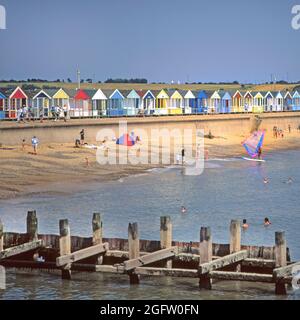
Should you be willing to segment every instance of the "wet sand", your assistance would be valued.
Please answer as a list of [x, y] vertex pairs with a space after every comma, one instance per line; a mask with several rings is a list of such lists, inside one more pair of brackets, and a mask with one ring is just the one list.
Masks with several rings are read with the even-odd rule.
[[[129, 175], [142, 173], [152, 168], [163, 166], [162, 164], [154, 165], [149, 164], [101, 165], [96, 161], [96, 150], [83, 148], [75, 148], [73, 144], [45, 144], [39, 146], [38, 155], [33, 155], [31, 146], [28, 143], [23, 150], [21, 145], [7, 147], [3, 144], [0, 148], [0, 199], [4, 199], [36, 193], [70, 193], [84, 189], [95, 182], [103, 182], [120, 179]], [[205, 148], [208, 150], [210, 158], [234, 157], [246, 154], [240, 142], [247, 137], [243, 135], [225, 135], [209, 139], [205, 138]], [[267, 156], [269, 152], [278, 150], [291, 149], [299, 149], [300, 145], [300, 132], [296, 130], [291, 133], [284, 131], [284, 138], [273, 138], [272, 133], [267, 133], [263, 150], [264, 156]], [[134, 146], [132, 151], [143, 150], [149, 142], [143, 141], [141, 145]], [[109, 148], [116, 143], [112, 141], [105, 144]], [[180, 150], [181, 145], [175, 142], [176, 150]], [[127, 151], [127, 147], [121, 147], [123, 153]], [[152, 142], [150, 146], [155, 146]], [[175, 159], [172, 154], [171, 159]], [[163, 149], [162, 153], [167, 151]]]

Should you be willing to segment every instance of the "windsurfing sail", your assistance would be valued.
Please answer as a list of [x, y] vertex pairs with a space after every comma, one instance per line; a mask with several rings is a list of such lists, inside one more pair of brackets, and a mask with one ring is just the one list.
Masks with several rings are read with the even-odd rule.
[[118, 139], [116, 143], [117, 145], [121, 145], [130, 147], [135, 145], [136, 144], [135, 137], [133, 135], [125, 134], [123, 135]]
[[253, 134], [242, 143], [250, 157], [254, 158], [258, 156], [259, 152], [259, 149], [262, 147], [264, 139], [265, 133], [265, 131], [255, 131]]

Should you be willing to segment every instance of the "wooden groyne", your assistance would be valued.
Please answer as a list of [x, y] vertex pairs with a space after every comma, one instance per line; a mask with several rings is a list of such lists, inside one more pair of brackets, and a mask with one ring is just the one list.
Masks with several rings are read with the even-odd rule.
[[214, 280], [245, 281], [275, 283], [275, 294], [286, 294], [286, 284], [290, 284], [292, 280], [292, 268], [300, 263], [292, 263], [286, 241], [284, 232], [275, 232], [275, 242], [273, 247], [241, 245], [241, 223], [236, 220], [231, 221], [229, 229], [230, 237], [229, 244], [213, 244], [211, 231], [209, 227], [200, 227], [200, 233], [199, 242], [178, 242], [172, 240], [172, 223], [170, 217], [161, 217], [160, 226], [160, 241], [141, 240], [139, 234], [139, 227], [137, 223], [130, 223], [128, 227], [128, 239], [109, 239], [103, 238], [103, 226], [101, 214], [97, 213], [93, 215], [91, 224], [92, 236], [88, 238], [71, 236], [70, 226], [68, 220], [59, 220], [59, 235], [38, 235], [38, 219], [35, 210], [27, 213], [27, 232], [24, 234], [4, 232], [4, 227], [0, 220], [0, 265], [13, 268], [48, 269], [54, 269], [61, 270], [62, 279], [71, 279], [72, 273], [81, 271], [111, 273], [128, 275], [130, 284], [139, 284], [142, 275], [155, 276], [188, 277], [199, 279], [199, 289], [210, 290]]

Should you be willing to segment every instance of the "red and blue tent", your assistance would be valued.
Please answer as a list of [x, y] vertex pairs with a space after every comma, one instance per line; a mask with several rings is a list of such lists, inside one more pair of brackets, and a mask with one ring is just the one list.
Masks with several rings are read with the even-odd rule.
[[130, 146], [134, 146], [136, 142], [134, 136], [127, 134], [122, 135], [119, 139], [118, 139], [116, 143], [117, 145]]

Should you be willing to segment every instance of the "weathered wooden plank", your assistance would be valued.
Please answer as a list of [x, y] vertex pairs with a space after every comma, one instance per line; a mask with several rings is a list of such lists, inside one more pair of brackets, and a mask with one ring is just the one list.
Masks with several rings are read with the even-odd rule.
[[103, 243], [105, 244], [101, 244], [97, 245], [74, 252], [68, 255], [61, 256], [56, 259], [56, 262], [57, 266], [62, 266], [91, 257], [105, 252], [108, 250], [108, 243]]
[[241, 249], [241, 226], [240, 221], [236, 220], [232, 220], [230, 226], [230, 253], [232, 253], [239, 252]]
[[212, 279], [224, 280], [239, 281], [259, 282], [263, 282], [272, 283], [274, 282], [273, 276], [268, 274], [247, 273], [237, 272], [214, 271], [213, 271], [208, 274], [208, 276]]
[[124, 262], [124, 265], [125, 271], [129, 271], [139, 267], [159, 261], [166, 259], [171, 258], [175, 256], [177, 252], [177, 247], [170, 247], [172, 248], [163, 249], [138, 258], [129, 260]]
[[[100, 213], [95, 213], [94, 212], [92, 221], [93, 237], [93, 245], [103, 244], [103, 227], [102, 218]], [[97, 264], [103, 264], [103, 255], [99, 255], [97, 258]]]
[[155, 276], [160, 276], [177, 277], [181, 277], [198, 278], [198, 271], [195, 269], [187, 269], [171, 268], [173, 269], [165, 268], [161, 268], [143, 267], [139, 267], [135, 269], [135, 272], [140, 275]]
[[199, 274], [205, 274], [210, 272], [224, 267], [241, 261], [247, 258], [249, 253], [245, 250], [244, 250], [226, 256], [208, 263], [201, 264], [199, 267]]
[[29, 242], [21, 245], [9, 248], [1, 252], [0, 253], [0, 260], [15, 256], [23, 253], [37, 249], [43, 246], [43, 241], [41, 240], [37, 240], [35, 241]]
[[288, 277], [292, 275], [293, 268], [300, 268], [300, 261], [295, 263], [294, 263], [284, 267], [274, 269], [273, 271], [273, 275], [276, 280], [279, 280]]

